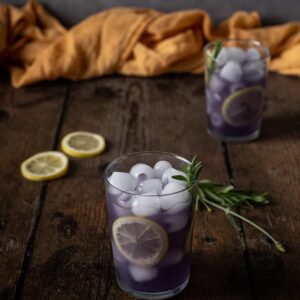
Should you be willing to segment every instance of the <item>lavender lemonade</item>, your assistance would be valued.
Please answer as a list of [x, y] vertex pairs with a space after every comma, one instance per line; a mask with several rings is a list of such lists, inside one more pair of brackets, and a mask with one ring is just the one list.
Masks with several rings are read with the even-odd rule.
[[189, 164], [187, 160], [172, 154], [157, 152], [142, 152], [122, 156], [111, 163], [105, 171], [106, 193], [109, 227], [111, 232], [113, 257], [117, 281], [121, 289], [139, 298], [154, 298], [158, 299], [169, 298], [180, 292], [188, 283], [190, 272], [190, 256], [192, 232], [192, 202], [191, 195], [184, 182], [174, 179], [174, 175], [186, 176], [181, 170]]
[[263, 110], [264, 106], [264, 97], [263, 97], [266, 81], [269, 53], [268, 49], [259, 42], [248, 40], [227, 40], [223, 41], [219, 41], [208, 44], [205, 49], [205, 86], [206, 102], [207, 124], [209, 133], [222, 140], [229, 141], [251, 141], [259, 136]]

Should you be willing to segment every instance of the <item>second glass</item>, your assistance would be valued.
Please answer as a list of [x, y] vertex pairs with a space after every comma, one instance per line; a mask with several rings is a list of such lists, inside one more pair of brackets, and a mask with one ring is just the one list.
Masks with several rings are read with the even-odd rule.
[[259, 136], [264, 106], [264, 92], [266, 81], [268, 60], [270, 55], [268, 49], [258, 41], [248, 40], [225, 40], [213, 42], [207, 45], [204, 50], [206, 108], [208, 132], [217, 138], [225, 141], [244, 142], [255, 139]]

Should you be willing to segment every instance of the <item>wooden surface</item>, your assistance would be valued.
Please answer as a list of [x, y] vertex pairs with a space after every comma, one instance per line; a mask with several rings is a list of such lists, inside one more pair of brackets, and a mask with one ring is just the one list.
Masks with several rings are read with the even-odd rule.
[[[114, 277], [108, 232], [102, 173], [106, 165], [117, 156], [134, 151], [149, 150], [169, 151], [190, 158], [196, 153], [205, 163], [204, 177], [223, 182], [234, 181], [237, 187], [245, 188], [254, 187], [261, 191], [270, 191], [273, 204], [265, 208], [242, 210], [243, 214], [263, 225], [288, 246], [288, 254], [280, 254], [257, 232], [246, 226], [240, 235], [228, 224], [222, 213], [215, 212], [211, 214], [201, 211], [197, 219], [193, 244], [193, 257], [191, 281], [188, 286], [176, 299], [267, 299], [300, 300], [300, 261], [299, 257], [300, 211], [299, 201], [300, 195], [300, 128], [299, 79], [271, 74], [268, 86], [268, 107], [260, 140], [246, 144], [222, 144], [209, 137], [206, 132], [202, 76], [178, 75], [149, 79], [117, 77], [108, 77], [74, 83], [65, 82], [45, 83], [19, 90], [12, 89], [6, 79], [0, 79], [0, 167], [0, 299], [130, 299], [117, 286]], [[60, 138], [67, 133], [78, 129], [98, 132], [104, 135], [108, 141], [108, 149], [101, 157], [78, 160], [72, 158], [70, 172], [64, 178], [48, 183], [32, 183], [22, 178], [19, 171], [20, 163], [30, 155], [43, 150], [58, 149]]]

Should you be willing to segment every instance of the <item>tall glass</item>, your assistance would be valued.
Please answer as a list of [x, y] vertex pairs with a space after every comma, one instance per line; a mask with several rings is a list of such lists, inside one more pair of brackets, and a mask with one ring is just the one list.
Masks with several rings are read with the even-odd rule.
[[[189, 165], [189, 161], [174, 154], [159, 152], [140, 152], [122, 156], [110, 163], [104, 172], [109, 227], [112, 237], [112, 250], [116, 277], [119, 287], [126, 292], [139, 298], [150, 299], [162, 299], [171, 297], [183, 290], [189, 281], [191, 260], [190, 256], [192, 231], [192, 197], [190, 191], [183, 184], [179, 191], [174, 192], [166, 187], [168, 182], [176, 181], [175, 187], [182, 183], [162, 174], [161, 170], [151, 168], [159, 161], [168, 162], [173, 168], [180, 170]], [[141, 163], [149, 165], [152, 179], [158, 179], [162, 181], [162, 191], [143, 193], [140, 189], [148, 174], [132, 172], [131, 167]], [[136, 176], [137, 180], [132, 186], [131, 178], [127, 176], [130, 171]], [[112, 180], [122, 174], [121, 182]], [[168, 184], [171, 189], [173, 184]], [[127, 177], [130, 179], [127, 183]], [[128, 189], [132, 189], [129, 193]]]
[[262, 119], [264, 104], [264, 95], [267, 73], [267, 67], [270, 54], [268, 48], [258, 41], [250, 40], [224, 40], [210, 43], [204, 48], [206, 109], [208, 132], [212, 135], [220, 140], [238, 142], [245, 142], [255, 139], [259, 136]]

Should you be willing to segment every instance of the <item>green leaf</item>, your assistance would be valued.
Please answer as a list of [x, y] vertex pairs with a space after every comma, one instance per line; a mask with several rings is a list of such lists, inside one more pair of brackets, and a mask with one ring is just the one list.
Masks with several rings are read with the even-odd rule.
[[180, 175], [176, 175], [172, 176], [172, 178], [180, 181], [185, 181], [188, 179], [184, 176]]
[[217, 202], [218, 203], [222, 205], [225, 205], [225, 203], [224, 199], [208, 189], [203, 189], [204, 192], [207, 197], [212, 200]]
[[231, 185], [227, 185], [225, 186], [218, 186], [215, 188], [217, 192], [218, 191], [220, 193], [224, 193], [224, 194], [228, 193], [233, 190], [234, 190], [234, 187]]
[[216, 42], [213, 55], [213, 59], [216, 60], [221, 50], [223, 45], [221, 41], [216, 41]]
[[223, 46], [223, 43], [220, 41], [216, 41], [214, 49], [212, 56], [209, 61], [208, 68], [208, 81], [209, 81], [214, 71], [216, 63], [216, 60]]
[[264, 194], [260, 194], [262, 195], [254, 195], [252, 198], [253, 202], [260, 204], [268, 204], [269, 202], [266, 197], [268, 195]]

